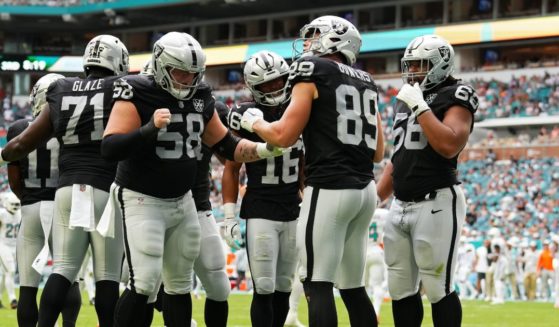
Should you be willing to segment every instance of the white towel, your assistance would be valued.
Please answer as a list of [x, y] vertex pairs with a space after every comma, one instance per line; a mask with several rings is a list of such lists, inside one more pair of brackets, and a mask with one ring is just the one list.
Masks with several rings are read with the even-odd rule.
[[74, 184], [72, 190], [72, 199], [69, 223], [69, 228], [72, 229], [76, 227], [82, 227], [86, 231], [95, 231], [94, 201], [93, 196], [93, 186], [82, 184]]
[[108, 200], [96, 229], [103, 237], [107, 237], [114, 238], [115, 228], [115, 206], [117, 206], [116, 189], [117, 185], [113, 183], [110, 188], [109, 196]]
[[54, 201], [41, 201], [39, 210], [40, 212], [40, 219], [42, 228], [44, 234], [45, 242], [43, 247], [37, 256], [34, 260], [32, 264], [32, 268], [36, 270], [41, 275], [48, 261], [49, 253], [50, 251], [48, 242], [52, 227], [54, 212]]

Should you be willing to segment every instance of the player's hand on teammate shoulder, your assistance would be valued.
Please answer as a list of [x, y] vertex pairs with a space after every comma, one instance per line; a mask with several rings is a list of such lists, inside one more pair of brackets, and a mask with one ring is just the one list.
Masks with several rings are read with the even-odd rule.
[[263, 119], [263, 113], [260, 109], [254, 108], [248, 108], [243, 114], [241, 120], [241, 127], [246, 130], [250, 132], [253, 132], [253, 125], [259, 120]]
[[169, 109], [167, 108], [161, 108], [154, 111], [153, 117], [154, 125], [159, 129], [165, 128], [171, 121], [171, 114]]
[[261, 158], [267, 158], [280, 156], [287, 152], [291, 152], [291, 147], [284, 148], [280, 147], [277, 147], [268, 143], [258, 143], [256, 149], [257, 154]]
[[423, 92], [420, 87], [417, 81], [413, 86], [407, 83], [404, 84], [397, 95], [397, 99], [402, 101], [414, 112], [416, 117], [419, 117], [423, 113], [431, 109], [425, 101], [423, 97]]

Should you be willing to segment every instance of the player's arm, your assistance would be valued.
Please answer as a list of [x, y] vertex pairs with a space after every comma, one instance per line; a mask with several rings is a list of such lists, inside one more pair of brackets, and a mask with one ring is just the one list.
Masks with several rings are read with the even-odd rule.
[[300, 155], [298, 165], [299, 163], [298, 179], [299, 187], [300, 197], [303, 198], [303, 196], [305, 185], [305, 176], [304, 172], [305, 162], [305, 156], [303, 152]]
[[[308, 122], [311, 113], [312, 101], [318, 97], [318, 91], [315, 84], [311, 82], [301, 82], [294, 85], [291, 95], [291, 101], [281, 118], [277, 121], [270, 123], [262, 119], [255, 120], [252, 124], [252, 130], [264, 140], [273, 145], [281, 147], [288, 147], [295, 144]], [[245, 121], [246, 111], [243, 117]]]
[[470, 111], [460, 105], [455, 105], [447, 110], [442, 121], [441, 121], [429, 110], [417, 118], [417, 120], [421, 126], [424, 134], [432, 148], [439, 154], [448, 159], [453, 158], [464, 148], [468, 140], [473, 117]]
[[382, 174], [380, 179], [377, 184], [377, 193], [381, 201], [386, 200], [393, 192], [393, 181], [392, 176], [393, 170], [393, 166], [390, 160], [385, 167]]
[[23, 180], [21, 172], [21, 169], [19, 164], [9, 164], [8, 167], [8, 179], [10, 188], [15, 195], [21, 200], [23, 187]]
[[278, 148], [270, 148], [264, 143], [258, 143], [247, 140], [234, 135], [226, 128], [220, 120], [218, 114], [214, 111], [213, 115], [207, 124], [207, 125], [202, 136], [203, 143], [212, 148], [213, 151], [229, 160], [233, 160], [237, 162], [250, 162], [259, 160], [265, 158], [279, 156], [284, 152]]
[[380, 116], [380, 114], [377, 109], [377, 118], [376, 116], [377, 122], [377, 141], [375, 153], [373, 160], [376, 163], [380, 163], [384, 157], [384, 137], [382, 123]]
[[239, 173], [242, 163], [226, 160], [225, 165], [222, 176], [222, 197], [224, 205], [224, 210], [225, 218], [230, 218], [234, 217], [235, 207], [237, 200], [239, 189]]
[[164, 108], [155, 110], [152, 119], [142, 127], [141, 123], [141, 119], [135, 105], [129, 101], [116, 101], [113, 106], [107, 125], [105, 129], [101, 146], [101, 154], [105, 159], [116, 161], [125, 159], [138, 150], [147, 142], [154, 140], [157, 136], [158, 131], [169, 124], [171, 115], [168, 109]]
[[45, 104], [41, 112], [30, 126], [29, 126], [20, 134], [9, 142], [0, 153], [0, 163], [3, 161], [15, 161], [21, 159], [34, 150], [41, 144], [47, 141], [52, 137], [53, 131], [53, 127], [50, 118], [50, 110], [48, 104]]

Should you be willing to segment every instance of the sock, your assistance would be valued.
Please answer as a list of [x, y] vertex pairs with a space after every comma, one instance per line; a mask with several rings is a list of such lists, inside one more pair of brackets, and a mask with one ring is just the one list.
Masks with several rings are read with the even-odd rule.
[[147, 304], [148, 297], [147, 295], [139, 294], [127, 288], [122, 294], [118, 300], [114, 312], [114, 327], [142, 326], [144, 319], [144, 315], [139, 313], [145, 313]]
[[460, 301], [458, 296], [456, 292], [452, 292], [436, 303], [431, 303], [432, 309], [432, 314], [433, 322], [435, 327], [450, 327], [461, 326], [462, 316], [462, 309]]
[[163, 314], [165, 322], [167, 327], [179, 327], [190, 326], [191, 322], [192, 314], [192, 302], [191, 298], [190, 293], [175, 295], [170, 295], [164, 292], [163, 299]]
[[309, 308], [309, 327], [334, 327], [338, 326], [337, 315], [333, 293], [333, 283], [329, 282], [321, 282], [305, 281], [303, 284]]
[[216, 301], [206, 298], [204, 312], [204, 317], [205, 323], [207, 327], [224, 327], [227, 325], [228, 315], [228, 301]]
[[36, 296], [39, 288], [22, 286], [21, 285], [19, 295], [19, 302], [17, 310], [17, 316], [18, 326], [23, 327], [36, 327], [38, 320], [38, 308], [36, 300]]
[[290, 292], [285, 292], [275, 291], [273, 298], [273, 320], [272, 327], [281, 327], [284, 325], [289, 309], [289, 304]]
[[356, 327], [363, 327], [370, 326], [374, 327], [379, 326], [374, 308], [366, 291], [365, 287], [358, 287], [360, 288], [346, 289], [340, 289], [340, 293], [349, 315], [350, 321], [350, 325]]
[[142, 326], [146, 327], [150, 327], [153, 320], [154, 312], [154, 303], [148, 303], [145, 308], [144, 317], [143, 325]]
[[99, 321], [99, 327], [112, 327], [114, 322], [114, 312], [116, 304], [119, 298], [119, 282], [107, 280], [104, 280], [96, 282], [95, 295], [95, 307]]
[[76, 324], [78, 315], [80, 311], [81, 305], [81, 295], [79, 286], [79, 282], [74, 282], [67, 293], [66, 297], [62, 311], [63, 323], [63, 327], [74, 327]]
[[38, 327], [50, 327], [54, 326], [59, 315], [63, 308], [67, 293], [72, 284], [70, 281], [60, 274], [54, 273], [49, 276], [49, 277], [42, 293], [40, 301]]
[[404, 298], [400, 300], [392, 300], [392, 306], [394, 322], [396, 327], [420, 327], [423, 317], [423, 306], [420, 293], [419, 292], [414, 295]]
[[254, 292], [251, 304], [250, 313], [251, 318], [252, 326], [263, 327], [267, 327], [272, 326], [273, 316], [273, 294], [258, 294], [255, 290]]

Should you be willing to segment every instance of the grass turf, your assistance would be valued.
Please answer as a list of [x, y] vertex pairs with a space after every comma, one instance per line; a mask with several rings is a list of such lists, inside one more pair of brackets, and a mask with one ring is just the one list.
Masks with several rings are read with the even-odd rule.
[[[524, 302], [511, 302], [496, 306], [480, 301], [463, 301], [463, 327], [527, 327], [559, 327], [559, 309], [554, 309], [552, 303]], [[241, 327], [250, 326], [250, 306], [251, 296], [247, 294], [232, 294], [229, 301], [229, 321], [228, 326], [235, 327]], [[83, 303], [76, 327], [93, 327], [98, 326], [94, 306], [90, 305], [84, 292], [83, 297]], [[9, 303], [4, 294], [2, 302], [6, 308], [0, 310], [0, 327], [17, 327], [16, 310], [9, 309]], [[193, 316], [197, 321], [199, 326], [204, 326], [203, 317], [204, 297], [200, 299], [193, 299]], [[393, 326], [390, 303], [384, 303], [381, 311], [380, 326]], [[349, 320], [341, 298], [337, 297], [336, 302], [338, 313], [339, 326], [349, 326]], [[425, 312], [423, 326], [432, 326], [430, 305], [424, 301]], [[307, 309], [303, 298], [299, 310], [299, 319], [306, 324], [307, 320]], [[155, 313], [152, 327], [163, 327], [163, 321], [160, 313]]]

